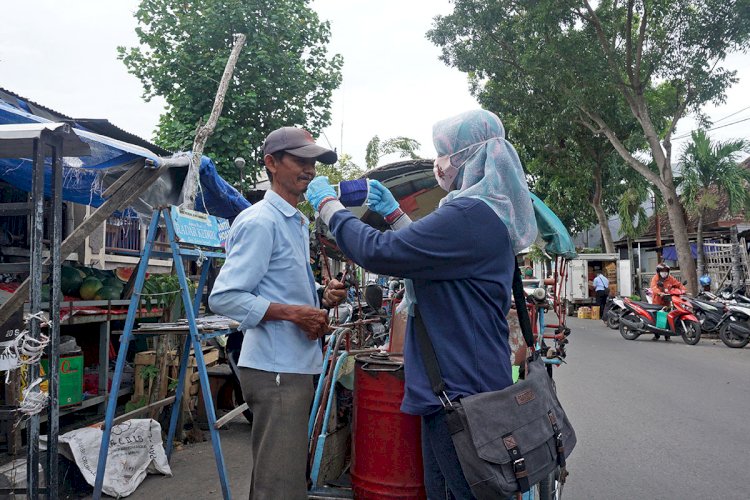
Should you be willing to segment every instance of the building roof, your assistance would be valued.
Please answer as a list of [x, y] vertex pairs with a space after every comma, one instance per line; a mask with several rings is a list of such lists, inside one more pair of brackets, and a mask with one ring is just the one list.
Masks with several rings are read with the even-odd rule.
[[127, 143], [143, 147], [160, 156], [167, 157], [172, 155], [173, 153], [136, 135], [123, 130], [105, 119], [81, 118], [74, 118], [37, 103], [8, 90], [0, 88], [0, 99], [17, 108], [37, 116], [56, 122], [70, 122], [78, 128], [86, 130]]
[[[703, 230], [705, 235], [720, 233], [726, 233], [728, 228], [735, 226], [750, 226], [750, 213], [744, 210], [736, 215], [730, 214], [729, 209], [728, 197], [726, 193], [719, 192], [712, 186], [711, 191], [717, 195], [718, 200], [717, 207], [713, 209], [708, 209], [703, 212]], [[673, 241], [673, 233], [666, 209], [662, 209], [658, 213], [661, 230], [661, 237], [663, 241]], [[656, 214], [649, 217], [646, 231], [634, 241], [654, 241], [656, 237], [657, 218]], [[694, 214], [688, 214], [686, 222], [689, 236], [694, 236], [697, 232], [698, 216]], [[740, 164], [750, 171], [750, 157]], [[615, 243], [625, 243], [627, 238], [622, 238]]]

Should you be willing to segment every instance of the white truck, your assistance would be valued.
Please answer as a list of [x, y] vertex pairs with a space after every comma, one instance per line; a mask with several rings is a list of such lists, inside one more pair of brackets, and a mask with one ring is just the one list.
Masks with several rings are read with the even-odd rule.
[[632, 274], [629, 260], [620, 260], [618, 254], [596, 253], [594, 254], [579, 254], [576, 259], [569, 261], [568, 265], [567, 290], [566, 299], [568, 306], [568, 313], [572, 314], [578, 306], [595, 304], [595, 297], [591, 289], [592, 281], [599, 269], [608, 278], [610, 286], [610, 295], [630, 296], [632, 292]]

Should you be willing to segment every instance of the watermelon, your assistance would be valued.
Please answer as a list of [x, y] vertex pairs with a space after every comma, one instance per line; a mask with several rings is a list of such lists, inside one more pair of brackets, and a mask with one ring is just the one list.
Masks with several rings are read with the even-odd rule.
[[124, 287], [124, 283], [118, 279], [112, 276], [113, 277], [104, 278], [106, 279], [102, 280], [103, 287], [117, 288], [121, 290], [121, 292]]
[[95, 300], [116, 300], [120, 299], [122, 293], [122, 289], [120, 288], [108, 286], [104, 286], [97, 291], [95, 296]]
[[98, 279], [92, 276], [90, 276], [84, 280], [79, 289], [79, 293], [81, 298], [85, 300], [93, 300], [98, 292], [103, 286], [102, 282]]
[[83, 281], [83, 279], [79, 270], [68, 266], [61, 266], [61, 289], [63, 294], [68, 295], [72, 295], [77, 294], [80, 287]]
[[115, 271], [115, 275], [122, 283], [127, 283], [131, 277], [135, 269], [134, 267], [118, 267]]

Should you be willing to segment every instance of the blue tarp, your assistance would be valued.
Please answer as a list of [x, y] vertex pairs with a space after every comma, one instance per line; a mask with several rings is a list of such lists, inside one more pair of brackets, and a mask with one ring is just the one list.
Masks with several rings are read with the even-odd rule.
[[[143, 158], [158, 161], [159, 157], [145, 148], [93, 133], [73, 124], [76, 134], [91, 147], [91, 156], [64, 158], [63, 183], [63, 200], [98, 207], [105, 201], [100, 194], [122, 174]], [[204, 156], [201, 161], [200, 174], [201, 191], [196, 202], [196, 209], [224, 218], [232, 218], [251, 204], [219, 175], [211, 159]], [[186, 173], [186, 168], [175, 168], [166, 173], [143, 193], [132, 208], [141, 215], [148, 217], [155, 206], [160, 206], [180, 203], [179, 196]], [[0, 179], [22, 190], [31, 191], [32, 163], [30, 158], [12, 159], [0, 158]], [[0, 124], [42, 123], [51, 121], [32, 114], [0, 99]], [[51, 193], [51, 166], [47, 165], [45, 193], [48, 197]]]
[[[678, 259], [677, 253], [676, 249], [674, 245], [673, 245], [663, 247], [662, 252], [662, 257], [664, 260], [677, 261]], [[720, 248], [708, 242], [703, 243], [704, 254], [712, 253], [716, 252]], [[696, 243], [690, 243], [691, 254], [694, 259], [697, 259], [697, 247]]]

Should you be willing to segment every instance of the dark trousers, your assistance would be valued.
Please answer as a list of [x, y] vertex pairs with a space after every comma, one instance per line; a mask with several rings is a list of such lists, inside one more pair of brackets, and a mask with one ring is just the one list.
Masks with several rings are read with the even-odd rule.
[[252, 457], [252, 474], [250, 494], [250, 500], [307, 500], [308, 418], [313, 397], [313, 375], [275, 373], [240, 367], [239, 374], [244, 398], [253, 414], [250, 453]]
[[425, 484], [428, 500], [466, 500], [474, 498], [462, 471], [451, 437], [444, 414], [440, 411], [431, 415], [422, 417], [422, 446]]
[[600, 314], [603, 318], [604, 309], [606, 305], [608, 295], [608, 291], [604, 290], [596, 290], [596, 298], [597, 304], [600, 308]]

